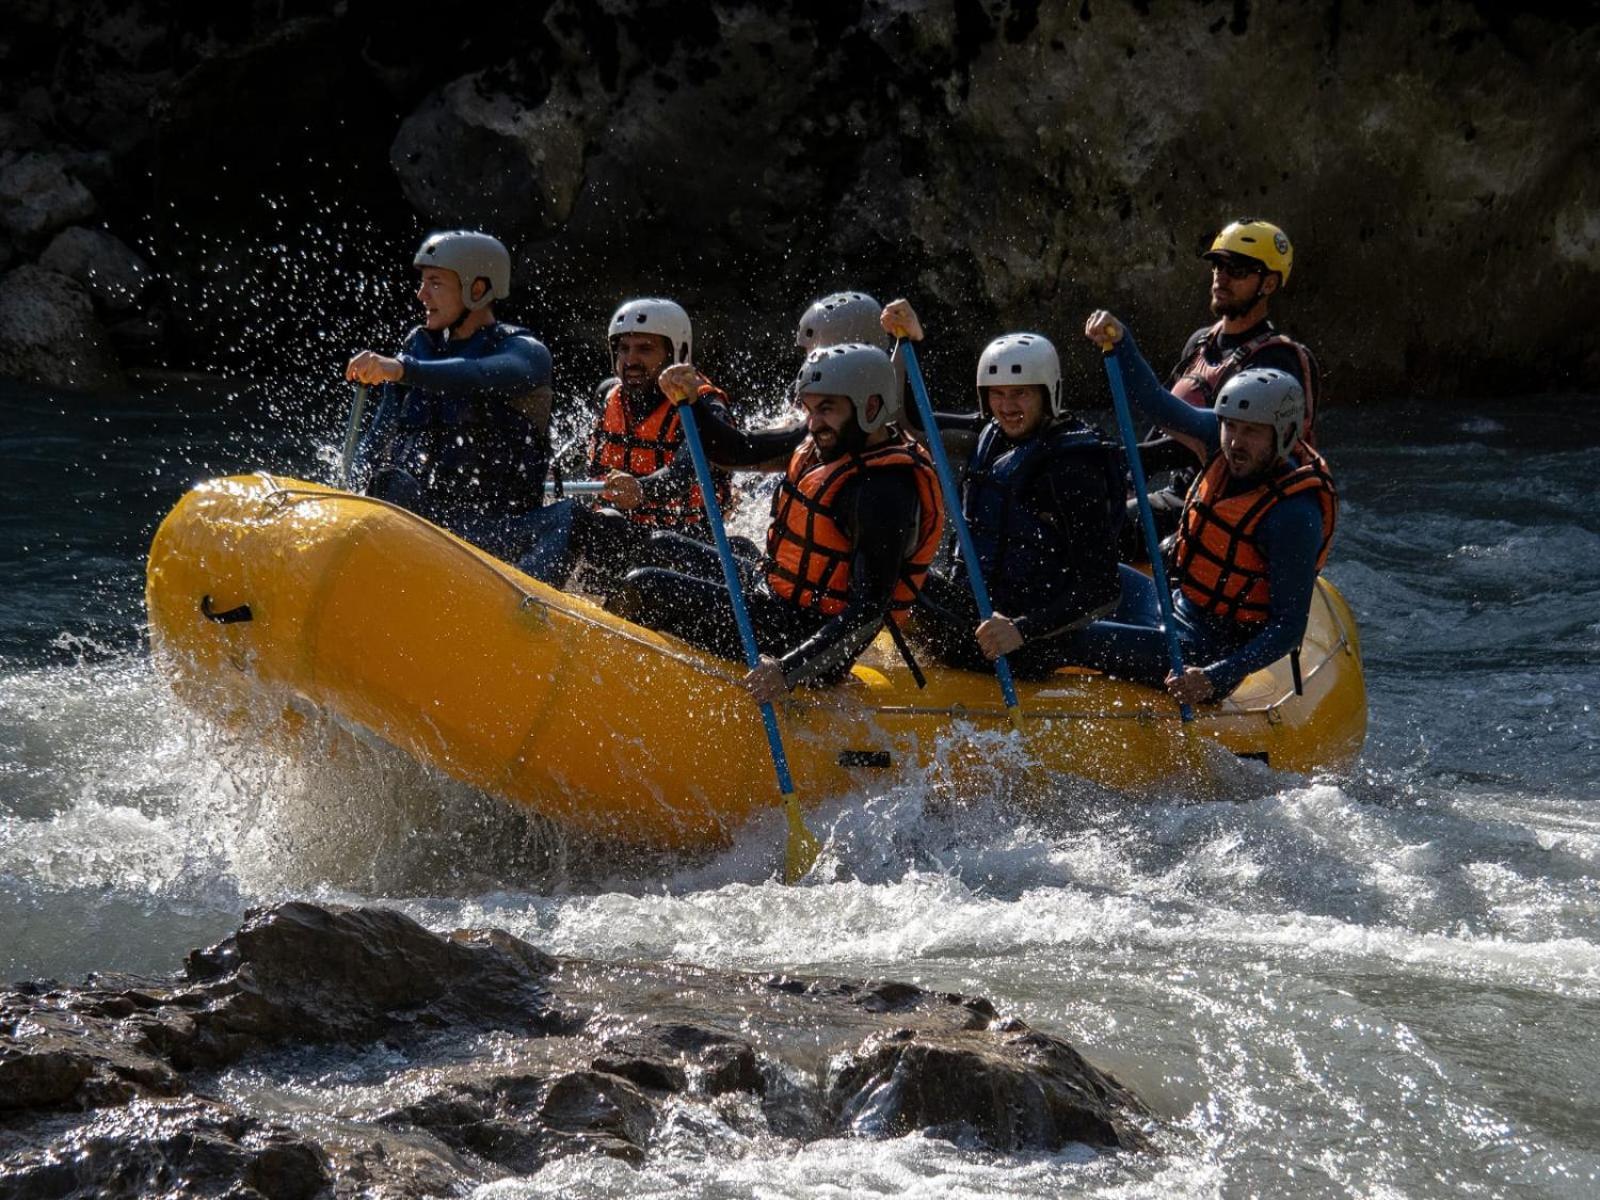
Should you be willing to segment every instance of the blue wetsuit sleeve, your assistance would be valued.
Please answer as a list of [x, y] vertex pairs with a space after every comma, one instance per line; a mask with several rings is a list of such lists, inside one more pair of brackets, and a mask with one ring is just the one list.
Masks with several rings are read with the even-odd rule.
[[1137, 415], [1172, 433], [1203, 443], [1208, 458], [1220, 448], [1220, 422], [1213, 411], [1189, 405], [1164, 387], [1141, 354], [1130, 332], [1126, 330], [1116, 345], [1115, 355], [1123, 373], [1129, 400]]
[[466, 392], [511, 395], [551, 385], [552, 375], [551, 356], [546, 347], [534, 338], [523, 336], [508, 337], [490, 354], [477, 358], [454, 357], [423, 360], [402, 352], [399, 358], [404, 368], [403, 383], [446, 395]]
[[1305, 632], [1317, 574], [1316, 562], [1322, 539], [1321, 509], [1313, 496], [1302, 494], [1275, 505], [1263, 518], [1257, 530], [1258, 543], [1268, 564], [1269, 616], [1263, 627], [1237, 650], [1203, 668], [1218, 698], [1231, 694], [1247, 675], [1281, 659], [1300, 644]]

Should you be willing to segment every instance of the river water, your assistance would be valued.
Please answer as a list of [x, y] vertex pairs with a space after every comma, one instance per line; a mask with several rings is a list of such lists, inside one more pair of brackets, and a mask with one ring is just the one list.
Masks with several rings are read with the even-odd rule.
[[189, 948], [225, 936], [250, 906], [290, 897], [390, 903], [436, 928], [497, 924], [557, 953], [890, 978], [989, 996], [1001, 1010], [1066, 1037], [1148, 1099], [1163, 1118], [1158, 1155], [1002, 1157], [926, 1137], [797, 1145], [699, 1129], [669, 1131], [644, 1167], [577, 1159], [483, 1189], [483, 1196], [1400, 1196], [1591, 1197], [1600, 1184], [1600, 522], [1592, 501], [1600, 464], [1600, 418], [1589, 398], [1330, 411], [1322, 434], [1345, 498], [1330, 572], [1361, 619], [1372, 709], [1367, 753], [1351, 775], [1303, 779], [1254, 770], [1225, 802], [1158, 797], [1133, 804], [1064, 785], [1051, 797], [953, 799], [915, 779], [823, 807], [809, 821], [831, 844], [814, 878], [792, 889], [770, 881], [782, 822], [757, 822], [721, 855], [694, 863], [620, 860], [561, 840], [375, 746], [354, 771], [320, 777], [219, 743], [168, 698], [143, 645], [142, 558], [156, 521], [194, 479], [259, 466], [327, 477], [316, 447], [336, 441], [342, 393], [310, 390], [300, 402], [214, 385], [167, 383], [123, 397], [79, 398], [1, 384], [0, 590], [0, 977], [75, 980], [95, 968], [165, 974]]

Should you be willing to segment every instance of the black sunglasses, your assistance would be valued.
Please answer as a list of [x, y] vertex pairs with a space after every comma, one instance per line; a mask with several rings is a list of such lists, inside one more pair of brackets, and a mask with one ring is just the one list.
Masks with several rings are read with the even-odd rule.
[[1242, 281], [1254, 275], [1265, 273], [1265, 268], [1261, 265], [1238, 260], [1223, 260], [1211, 259], [1210, 263], [1213, 270], [1222, 272], [1230, 279], [1237, 281]]

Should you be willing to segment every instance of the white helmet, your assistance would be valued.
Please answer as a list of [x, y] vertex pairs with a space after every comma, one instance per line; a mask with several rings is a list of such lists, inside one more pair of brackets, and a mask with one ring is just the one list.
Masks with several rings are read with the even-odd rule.
[[[807, 356], [796, 378], [793, 393], [796, 400], [807, 394], [845, 395], [852, 401], [859, 427], [866, 433], [873, 433], [897, 417], [899, 402], [899, 386], [895, 370], [887, 353], [877, 347], [854, 342], [814, 348]], [[875, 394], [882, 399], [876, 417], [869, 419], [866, 414], [867, 400]]]
[[691, 361], [692, 345], [692, 329], [689, 317], [685, 310], [674, 301], [660, 298], [636, 298], [626, 302], [613, 314], [608, 327], [608, 350], [614, 345], [615, 339], [626, 333], [648, 333], [666, 338], [671, 346], [672, 362], [683, 363]]
[[977, 368], [976, 383], [980, 409], [986, 410], [985, 388], [991, 386], [1036, 385], [1046, 388], [1051, 412], [1059, 416], [1062, 410], [1062, 378], [1058, 354], [1052, 343], [1042, 335], [1024, 332], [1004, 335], [992, 341], [981, 354]]
[[[458, 230], [438, 232], [428, 235], [414, 257], [413, 264], [416, 268], [437, 267], [454, 272], [460, 280], [463, 304], [470, 311], [475, 311], [509, 295], [511, 280], [510, 258], [505, 246], [496, 238], [480, 232]], [[472, 296], [472, 284], [479, 278], [487, 279], [489, 286], [483, 296], [475, 300]]]
[[885, 337], [880, 322], [881, 305], [869, 295], [859, 292], [838, 292], [815, 301], [802, 316], [797, 329], [795, 344], [808, 351], [820, 347], [844, 343], [877, 344]]
[[1290, 452], [1302, 433], [1305, 413], [1305, 400], [1301, 385], [1287, 372], [1270, 368], [1247, 368], [1234, 375], [1219, 392], [1214, 410], [1219, 418], [1248, 423], [1267, 424], [1274, 427], [1277, 439], [1276, 452], [1280, 458]]

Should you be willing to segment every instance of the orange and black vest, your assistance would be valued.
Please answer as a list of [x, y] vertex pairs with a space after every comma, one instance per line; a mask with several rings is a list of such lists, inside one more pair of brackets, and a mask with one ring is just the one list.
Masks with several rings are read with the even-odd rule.
[[[643, 478], [671, 464], [682, 442], [683, 434], [677, 407], [658, 391], [654, 393], [659, 403], [640, 419], [632, 420], [620, 383], [609, 392], [602, 415], [591, 436], [588, 472], [591, 478], [600, 479], [615, 470]], [[703, 497], [697, 484], [682, 495], [659, 501], [645, 501], [625, 515], [638, 524], [669, 528], [697, 525], [705, 520]], [[731, 478], [727, 472], [713, 469], [718, 501], [726, 511], [731, 501]], [[726, 395], [710, 384], [702, 385], [699, 394], [727, 403]]]
[[864, 470], [911, 470], [920, 507], [915, 545], [907, 552], [890, 603], [890, 616], [897, 625], [905, 620], [939, 545], [944, 517], [937, 475], [927, 454], [920, 446], [901, 436], [875, 447], [823, 463], [809, 437], [793, 452], [784, 478], [773, 498], [772, 519], [767, 538], [767, 581], [772, 593], [797, 605], [833, 615], [846, 609], [854, 545], [845, 532], [836, 507], [842, 487]]
[[1317, 558], [1319, 572], [1326, 561], [1337, 519], [1337, 494], [1324, 459], [1303, 443], [1296, 450], [1301, 466], [1284, 465], [1272, 478], [1246, 491], [1225, 496], [1230, 477], [1225, 457], [1218, 453], [1191, 487], [1184, 509], [1177, 542], [1176, 576], [1184, 596], [1209, 616], [1255, 625], [1268, 619], [1270, 597], [1266, 562], [1254, 537], [1262, 519], [1280, 501], [1305, 492], [1313, 492], [1322, 512], [1322, 539]]
[[1314, 424], [1316, 405], [1317, 370], [1315, 361], [1308, 348], [1279, 332], [1270, 329], [1231, 350], [1215, 363], [1207, 361], [1205, 350], [1222, 334], [1222, 323], [1218, 322], [1200, 340], [1192, 357], [1178, 369], [1169, 391], [1196, 408], [1213, 408], [1221, 388], [1259, 352], [1274, 345], [1290, 347], [1299, 358], [1305, 403], [1302, 439], [1308, 446], [1315, 447]]

